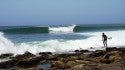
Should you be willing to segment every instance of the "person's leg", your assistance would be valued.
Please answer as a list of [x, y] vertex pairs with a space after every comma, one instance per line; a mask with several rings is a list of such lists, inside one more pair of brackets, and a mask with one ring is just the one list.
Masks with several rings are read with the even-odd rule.
[[105, 48], [105, 41], [103, 41], [103, 44]]
[[104, 47], [107, 47], [107, 41], [105, 39], [104, 43]]
[[106, 47], [107, 49], [107, 39], [105, 42]]

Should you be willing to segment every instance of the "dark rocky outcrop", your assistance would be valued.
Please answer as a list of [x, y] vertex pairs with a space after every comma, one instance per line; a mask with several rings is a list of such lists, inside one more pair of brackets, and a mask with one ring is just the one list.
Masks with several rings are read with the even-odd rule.
[[2, 54], [0, 55], [0, 59], [11, 57], [14, 55], [12, 53], [8, 53], [6, 54]]

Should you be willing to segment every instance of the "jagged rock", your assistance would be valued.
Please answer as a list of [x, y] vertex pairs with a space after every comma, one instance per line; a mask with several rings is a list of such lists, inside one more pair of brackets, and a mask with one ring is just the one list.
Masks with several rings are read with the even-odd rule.
[[11, 59], [19, 60], [21, 61], [24, 60], [28, 60], [36, 56], [31, 53], [27, 51], [26, 53], [25, 51], [25, 53], [21, 55], [17, 55]]
[[13, 56], [13, 54], [12, 53], [8, 53], [6, 54], [2, 54], [1, 53], [0, 58], [5, 58]]

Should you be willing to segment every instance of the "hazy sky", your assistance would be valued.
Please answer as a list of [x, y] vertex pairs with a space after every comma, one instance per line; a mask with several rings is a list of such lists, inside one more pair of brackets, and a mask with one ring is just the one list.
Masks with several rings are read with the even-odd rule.
[[0, 0], [0, 26], [7, 25], [36, 25], [53, 24], [86, 24], [91, 23], [89, 24], [98, 23], [125, 23], [125, 0]]

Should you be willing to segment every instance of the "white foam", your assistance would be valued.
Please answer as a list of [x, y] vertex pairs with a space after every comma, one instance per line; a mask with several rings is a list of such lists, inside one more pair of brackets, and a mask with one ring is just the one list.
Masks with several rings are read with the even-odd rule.
[[73, 30], [76, 25], [71, 25], [73, 26], [62, 27], [58, 26], [60, 27], [49, 27], [49, 32], [51, 33], [64, 32], [73, 32]]
[[[102, 49], [103, 45], [102, 41], [101, 40], [102, 36], [101, 38], [102, 32], [94, 32], [82, 33], [78, 33], [76, 34], [85, 35], [91, 35], [92, 37], [86, 39], [74, 40], [68, 40], [64, 41], [56, 39], [57, 40], [52, 40], [42, 41], [44, 42], [40, 41], [30, 42], [25, 43], [21, 43], [18, 45], [16, 45], [6, 38], [4, 37], [3, 33], [0, 32], [0, 54], [7, 53], [22, 54], [26, 51], [28, 51], [34, 54], [36, 54], [40, 52], [48, 52], [46, 51], [53, 52], [64, 52], [71, 51], [82, 48], [83, 49], [90, 49], [88, 48], [92, 47], [96, 49], [91, 49], [89, 50]], [[108, 37], [112, 37], [112, 39], [108, 40], [108, 47], [116, 47], [125, 46], [124, 39], [125, 41], [125, 30], [120, 30], [118, 31], [105, 31], [105, 33]]]

